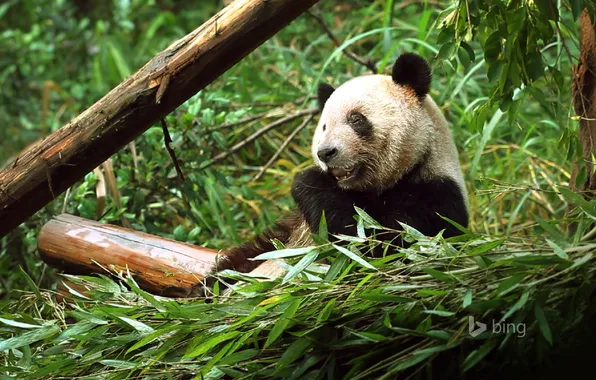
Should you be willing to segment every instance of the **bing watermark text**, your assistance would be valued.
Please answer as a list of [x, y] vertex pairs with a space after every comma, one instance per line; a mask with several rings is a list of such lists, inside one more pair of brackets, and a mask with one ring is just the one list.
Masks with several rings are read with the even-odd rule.
[[485, 332], [490, 329], [493, 334], [517, 334], [518, 338], [523, 338], [526, 333], [526, 327], [524, 323], [513, 323], [497, 322], [493, 319], [488, 327], [486, 323], [475, 321], [473, 316], [468, 316], [469, 324], [469, 333], [473, 338]]

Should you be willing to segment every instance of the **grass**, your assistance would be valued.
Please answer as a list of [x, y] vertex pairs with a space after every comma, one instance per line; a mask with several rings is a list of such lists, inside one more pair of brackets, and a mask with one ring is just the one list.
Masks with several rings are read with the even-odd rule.
[[[445, 5], [433, 3], [414, 4], [379, 1], [321, 4], [321, 17], [340, 41], [339, 47], [330, 40], [313, 17], [305, 14], [166, 118], [186, 181], [181, 185], [164, 146], [160, 125], [154, 126], [135, 141], [136, 158], [127, 147], [112, 158], [122, 210], [110, 195], [98, 219], [97, 178], [93, 172], [0, 242], [0, 277], [4, 297], [0, 304], [0, 375], [9, 378], [298, 378], [394, 378], [397, 374], [423, 378], [490, 378], [490, 374], [513, 377], [558, 375], [556, 365], [565, 370], [581, 361], [590, 325], [594, 320], [594, 246], [592, 240], [596, 206], [568, 189], [574, 149], [561, 136], [575, 136], [577, 122], [571, 119], [571, 72], [568, 57], [559, 53], [564, 43], [577, 52], [576, 35], [566, 35], [544, 51], [545, 60], [553, 60], [563, 73], [560, 83], [545, 78], [517, 93], [522, 101], [517, 114], [482, 106], [490, 96], [491, 84], [481, 48], [471, 43], [476, 59], [468, 64], [435, 58], [440, 49], [433, 22]], [[375, 236], [353, 237], [347, 252], [324, 242], [290, 258], [293, 278], [266, 282], [230, 273], [244, 281], [231, 295], [206, 301], [165, 299], [143, 292], [124, 272], [110, 277], [67, 277], [88, 287], [88, 297], [72, 291], [76, 304], [64, 305], [54, 299], [56, 283], [63, 278], [42, 264], [35, 251], [37, 233], [46, 220], [62, 211], [111, 223], [121, 223], [122, 215], [135, 229], [219, 249], [252, 238], [293, 207], [289, 191], [293, 175], [312, 163], [309, 148], [317, 116], [296, 132], [309, 114], [281, 124], [220, 162], [204, 168], [207, 162], [267, 125], [315, 105], [310, 95], [320, 79], [337, 86], [352, 76], [368, 73], [367, 68], [346, 57], [344, 50], [373, 61], [387, 74], [395, 57], [403, 51], [416, 51], [432, 62], [434, 76], [431, 93], [451, 123], [470, 195], [471, 225], [460, 239], [422, 236], [409, 229], [412, 248], [392, 251], [387, 258], [371, 260], [362, 255], [375, 241]], [[133, 53], [149, 56], [159, 50], [159, 28], [182, 34], [164, 17], [156, 18], [138, 38], [116, 32], [102, 37], [105, 55], [93, 60], [90, 83], [104, 83], [119, 71], [122, 76], [143, 63]], [[468, 331], [470, 317], [489, 326], [486, 333], [474, 337]], [[295, 136], [266, 171], [262, 168], [294, 132]], [[308, 265], [314, 259], [328, 258], [330, 267]], [[565, 352], [575, 355], [577, 362], [565, 361]], [[493, 325], [510, 331], [493, 333]], [[109, 66], [97, 64], [111, 58]]]

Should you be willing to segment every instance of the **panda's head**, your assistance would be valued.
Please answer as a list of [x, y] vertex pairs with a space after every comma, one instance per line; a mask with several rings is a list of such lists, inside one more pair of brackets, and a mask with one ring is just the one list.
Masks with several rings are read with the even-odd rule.
[[327, 84], [320, 84], [318, 91], [318, 101], [322, 111], [319, 123], [315, 130], [312, 147], [313, 158], [320, 168], [334, 177], [341, 188], [355, 190], [382, 190], [393, 186], [404, 173], [421, 161], [427, 152], [433, 128], [433, 118], [425, 104], [431, 81], [431, 71], [427, 61], [415, 54], [407, 53], [400, 56], [394, 64], [391, 76], [381, 75], [369, 75], [353, 78], [335, 89]]

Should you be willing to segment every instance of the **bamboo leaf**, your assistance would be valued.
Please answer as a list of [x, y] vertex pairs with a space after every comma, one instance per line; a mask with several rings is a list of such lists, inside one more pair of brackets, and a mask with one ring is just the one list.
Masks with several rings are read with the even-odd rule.
[[484, 344], [477, 350], [472, 351], [466, 358], [463, 363], [463, 372], [465, 373], [471, 369], [487, 355], [493, 350], [496, 345], [497, 345], [498, 341], [489, 341]]
[[375, 270], [377, 269], [365, 260], [355, 253], [347, 249], [333, 243], [333, 247], [346, 256], [352, 260], [367, 268]]
[[310, 340], [305, 337], [300, 337], [289, 346], [283, 354], [277, 364], [276, 368], [282, 368], [292, 363], [300, 357], [312, 344]]
[[548, 239], [545, 239], [545, 240], [550, 247], [553, 248], [554, 253], [561, 258], [568, 261], [569, 257], [565, 251], [562, 248], [552, 241]]
[[287, 272], [282, 281], [282, 285], [286, 283], [295, 277], [299, 274], [316, 260], [319, 254], [317, 250], [310, 252], [303, 256], [303, 258]]
[[192, 359], [206, 353], [221, 343], [234, 338], [241, 334], [241, 331], [230, 331], [223, 334], [218, 334], [214, 336], [199, 344], [199, 346], [188, 352], [183, 356], [183, 359]]
[[4, 340], [5, 341], [0, 341], [0, 352], [5, 350], [19, 348], [23, 346], [28, 345], [46, 339], [55, 335], [60, 332], [60, 328], [57, 326], [51, 326], [41, 329], [37, 329], [26, 332], [18, 336]]
[[535, 305], [535, 314], [539, 328], [542, 334], [547, 341], [552, 345], [552, 336], [550, 328], [547, 321], [546, 317], [542, 308], [537, 302]]
[[117, 318], [134, 328], [137, 331], [143, 334], [146, 334], [153, 333], [155, 330], [151, 327], [141, 322], [131, 318], [118, 316]]
[[315, 246], [308, 246], [306, 247], [294, 248], [290, 248], [268, 252], [266, 252], [255, 257], [250, 260], [267, 260], [298, 256], [304, 255], [318, 248]]
[[291, 303], [290, 303], [283, 313], [270, 332], [266, 342], [265, 343], [264, 348], [268, 347], [275, 342], [287, 327], [291, 321], [299, 307], [302, 299], [296, 299]]

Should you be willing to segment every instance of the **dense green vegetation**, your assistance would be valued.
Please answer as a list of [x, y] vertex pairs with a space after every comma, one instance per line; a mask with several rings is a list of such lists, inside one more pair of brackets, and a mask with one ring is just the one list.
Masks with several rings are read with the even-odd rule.
[[[582, 350], [573, 339], [593, 318], [594, 285], [593, 226], [596, 206], [569, 189], [571, 165], [578, 153], [577, 126], [571, 103], [571, 67], [578, 55], [576, 16], [584, 1], [487, 2], [404, 2], [378, 0], [370, 1], [324, 1], [314, 10], [343, 45], [336, 46], [314, 18], [306, 13], [166, 118], [186, 182], [180, 183], [164, 144], [161, 126], [156, 125], [112, 158], [118, 187], [102, 207], [96, 198], [97, 175], [92, 172], [0, 242], [0, 378], [47, 378], [104, 374], [109, 377], [209, 378], [276, 375], [286, 378], [339, 378], [351, 369], [346, 378], [392, 377], [400, 370], [440, 378], [450, 370], [468, 369], [487, 378], [501, 365], [519, 374], [552, 364], [560, 351], [579, 358]], [[343, 49], [375, 63], [379, 71], [387, 74], [400, 52], [415, 51], [432, 62], [434, 77], [431, 93], [451, 123], [469, 189], [472, 214], [469, 230], [460, 240], [421, 236], [410, 229], [413, 247], [374, 261], [358, 257], [376, 239], [355, 237], [349, 252], [327, 245], [321, 230], [321, 246], [296, 252], [288, 263], [305, 269], [315, 258], [329, 258], [331, 270], [319, 274], [314, 267], [281, 281], [252, 283], [238, 289], [231, 299], [176, 301], [152, 296], [139, 289], [131, 279], [86, 278], [92, 294], [72, 310], [54, 302], [52, 292], [60, 276], [38, 258], [35, 239], [43, 223], [61, 211], [114, 224], [129, 223], [133, 229], [219, 249], [242, 242], [265, 229], [293, 206], [289, 191], [293, 175], [312, 163], [309, 146], [317, 115], [295, 137], [263, 174], [261, 169], [308, 116], [300, 116], [276, 128], [221, 161], [209, 162], [265, 125], [315, 105], [311, 97], [319, 79], [337, 85], [354, 76], [371, 72], [344, 54]], [[10, 0], [0, 7], [0, 167], [25, 147], [66, 123], [173, 41], [194, 29], [223, 6], [220, 1], [185, 2], [140, 0], [105, 2]], [[525, 329], [473, 337], [468, 334], [468, 316], [480, 321], [501, 320]], [[435, 372], [423, 367], [433, 360]], [[261, 114], [249, 123], [240, 121]], [[361, 215], [362, 223], [375, 224]]]

